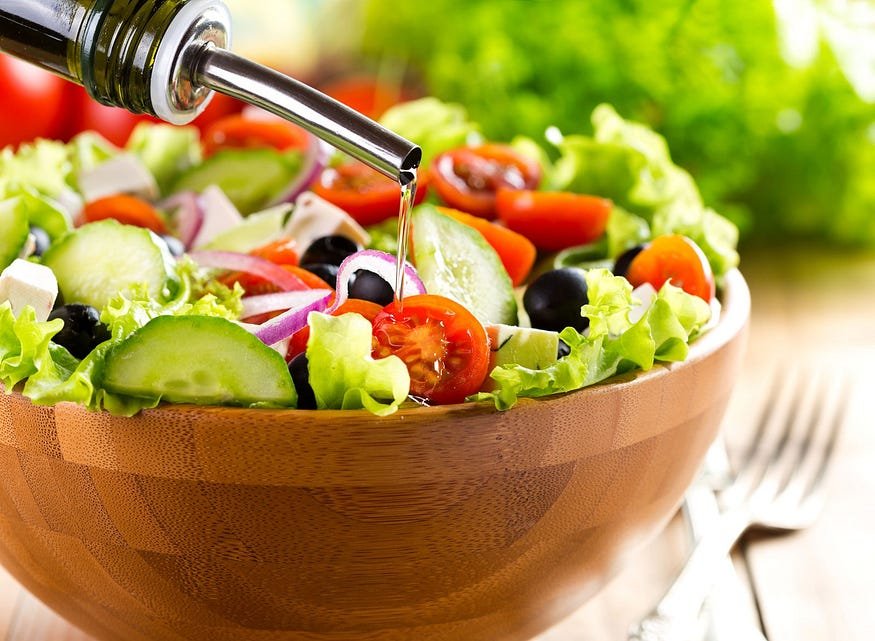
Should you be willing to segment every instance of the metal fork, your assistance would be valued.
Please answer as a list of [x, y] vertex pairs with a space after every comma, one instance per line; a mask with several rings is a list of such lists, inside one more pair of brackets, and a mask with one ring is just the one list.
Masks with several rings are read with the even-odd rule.
[[741, 535], [752, 525], [782, 531], [802, 529], [810, 525], [821, 511], [825, 497], [825, 476], [835, 448], [847, 403], [848, 386], [843, 384], [828, 386], [800, 375], [795, 383], [776, 381], [735, 480], [723, 493], [725, 510], [712, 529], [700, 539], [677, 578], [651, 613], [629, 632], [629, 641], [691, 641], [699, 633], [698, 616], [725, 558]]

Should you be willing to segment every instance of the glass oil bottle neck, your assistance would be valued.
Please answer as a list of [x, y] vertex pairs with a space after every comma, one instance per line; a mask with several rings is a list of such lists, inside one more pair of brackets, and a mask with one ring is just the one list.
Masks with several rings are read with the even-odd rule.
[[102, 103], [123, 107], [135, 113], [152, 113], [167, 121], [182, 124], [194, 118], [210, 94], [209, 89], [195, 85], [185, 75], [185, 64], [180, 58], [184, 43], [210, 43], [223, 48], [229, 46], [230, 13], [220, 0], [3, 0], [0, 4], [0, 49], [34, 63], [84, 86], [90, 95]]

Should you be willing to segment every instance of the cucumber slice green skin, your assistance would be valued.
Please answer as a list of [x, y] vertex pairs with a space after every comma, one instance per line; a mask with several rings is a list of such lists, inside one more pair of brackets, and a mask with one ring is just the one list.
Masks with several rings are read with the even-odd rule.
[[4, 269], [18, 257], [27, 242], [29, 231], [28, 216], [19, 198], [12, 198], [0, 203], [0, 270]]
[[478, 231], [440, 213], [432, 205], [421, 205], [414, 210], [412, 219], [414, 252], [417, 271], [430, 294], [438, 294], [452, 299], [464, 305], [484, 324], [517, 325], [517, 304], [511, 280], [495, 251]]
[[149, 230], [121, 224], [113, 220], [106, 220], [82, 226], [52, 245], [43, 257], [43, 264], [51, 268], [58, 280], [60, 290], [68, 303], [78, 302], [102, 309], [111, 298], [137, 284], [145, 283], [152, 297], [159, 300], [169, 293], [168, 287], [174, 284], [173, 258], [164, 242]]
[[299, 152], [280, 152], [270, 149], [225, 149], [184, 173], [176, 182], [170, 192], [189, 191], [201, 192], [211, 185], [219, 186], [244, 216], [260, 210], [281, 196], [301, 168], [302, 158]]
[[288, 368], [282, 356], [241, 327], [230, 321], [216, 317], [194, 316], [161, 316], [152, 320], [124, 341], [111, 348], [107, 354], [103, 376], [103, 387], [113, 393], [146, 398], [157, 398], [174, 403], [190, 403], [206, 405], [250, 405], [258, 403], [286, 407], [295, 406], [297, 397]]

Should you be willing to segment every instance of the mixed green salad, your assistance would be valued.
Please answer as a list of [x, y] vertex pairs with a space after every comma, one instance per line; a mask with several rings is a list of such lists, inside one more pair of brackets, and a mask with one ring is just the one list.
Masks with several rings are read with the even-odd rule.
[[462, 107], [428, 98], [391, 107], [381, 122], [424, 148], [403, 291], [396, 291], [398, 186], [360, 163], [328, 152], [321, 143], [293, 125], [256, 112], [230, 116], [200, 135], [195, 129], [141, 123], [123, 150], [88, 132], [66, 144], [42, 140], [0, 154], [0, 381], [8, 393], [16, 388], [38, 405], [68, 401], [126, 416], [165, 403], [311, 409], [365, 409], [379, 416], [392, 413], [405, 403], [442, 404], [487, 400], [506, 410], [523, 397], [539, 397], [578, 389], [626, 371], [686, 358], [689, 342], [708, 328], [720, 310], [715, 294], [723, 275], [738, 264], [736, 227], [705, 206], [690, 175], [672, 162], [665, 141], [645, 126], [624, 120], [607, 104], [592, 113], [592, 133], [565, 135], [552, 128], [545, 144], [523, 137], [506, 142], [484, 141]]

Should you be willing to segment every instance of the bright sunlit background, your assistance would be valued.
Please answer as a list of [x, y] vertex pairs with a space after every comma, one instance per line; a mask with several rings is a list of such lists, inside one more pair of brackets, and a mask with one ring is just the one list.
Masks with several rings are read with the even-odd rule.
[[600, 102], [612, 102], [624, 116], [647, 122], [667, 137], [675, 160], [694, 174], [708, 203], [735, 220], [752, 240], [823, 239], [842, 244], [875, 244], [875, 5], [865, 1], [819, 0], [784, 0], [748, 2], [733, 0], [625, 0], [576, 0], [476, 2], [455, 0], [403, 3], [380, 0], [268, 1], [228, 0], [235, 18], [236, 48], [315, 82], [333, 81], [345, 73], [363, 72], [383, 85], [383, 92], [427, 93], [464, 104], [489, 138], [507, 140], [519, 133], [539, 138], [550, 124], [567, 133], [587, 132], [589, 112]]

